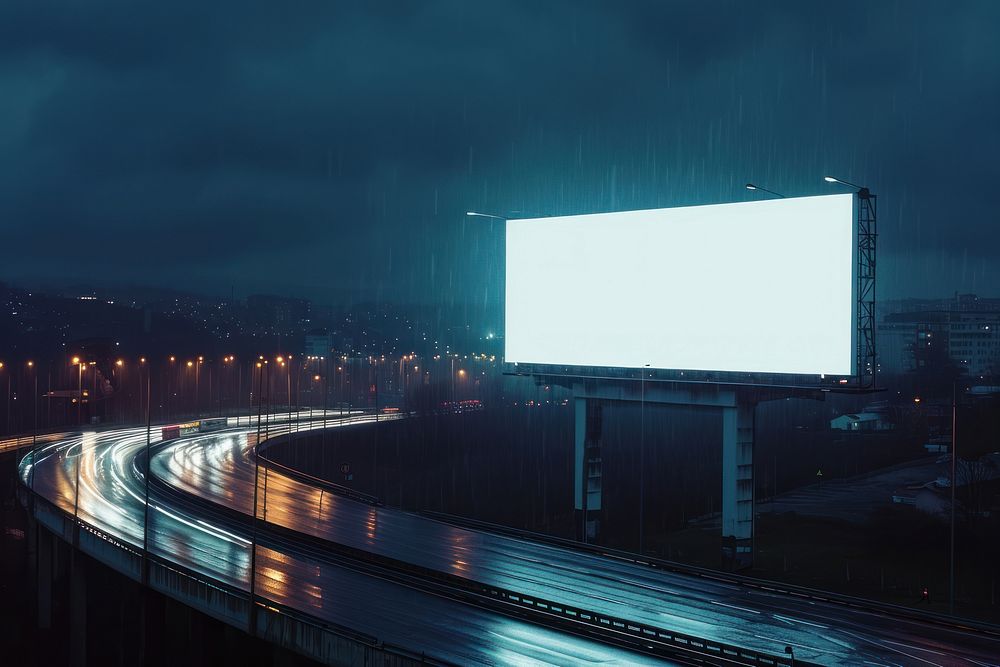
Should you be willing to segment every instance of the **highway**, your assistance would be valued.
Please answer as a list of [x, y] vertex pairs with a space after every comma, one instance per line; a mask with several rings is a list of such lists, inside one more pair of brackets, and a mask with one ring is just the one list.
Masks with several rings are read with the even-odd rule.
[[[349, 498], [262, 465], [258, 483], [258, 517], [263, 527], [257, 552], [258, 593], [274, 602], [452, 663], [517, 663], [642, 662], [647, 657], [424, 592], [393, 579], [358, 571], [348, 561], [366, 553], [382, 567], [404, 570], [419, 577], [483, 584], [551, 603], [777, 655], [792, 646], [797, 660], [830, 665], [992, 665], [1000, 653], [1000, 638], [955, 627], [914, 620], [658, 570], [629, 562], [451, 525], [426, 517]], [[235, 587], [248, 589], [254, 476], [252, 444], [257, 429], [246, 426], [222, 432], [189, 436], [155, 447], [152, 462], [149, 551]], [[35, 490], [72, 515], [79, 470], [79, 518], [127, 543], [142, 547], [144, 486], [139, 456], [145, 449], [145, 429], [76, 434], [40, 445], [33, 477]], [[353, 427], [372, 428], [373, 416], [352, 416]], [[21, 479], [31, 484], [33, 467], [22, 462]], [[271, 436], [283, 427], [270, 425]]]
[[[377, 637], [380, 641], [409, 648], [444, 664], [664, 664], [657, 660], [588, 639], [552, 630], [436, 596], [340, 565], [314, 549], [262, 538], [257, 550], [257, 593], [264, 598], [321, 620]], [[80, 520], [135, 548], [143, 548], [144, 488], [138, 457], [145, 450], [146, 430], [140, 428], [71, 434], [38, 447], [36, 465], [25, 459], [20, 468], [21, 481], [70, 515], [77, 509]], [[224, 526], [159, 497], [154, 491], [150, 496], [149, 551], [240, 590], [248, 591], [251, 537], [250, 524]], [[225, 442], [237, 437], [246, 442], [246, 429], [238, 437], [230, 433], [215, 434], [214, 439]], [[152, 442], [160, 442], [159, 431], [153, 430]], [[79, 470], [79, 504], [75, 503]]]
[[[778, 654], [788, 645], [795, 647], [797, 658], [824, 664], [956, 664], [993, 665], [1000, 654], [1000, 640], [925, 624], [777, 595], [763, 594], [725, 583], [714, 583], [610, 559], [503, 536], [469, 530], [391, 508], [373, 506], [327, 493], [275, 470], [265, 472], [259, 482], [258, 518], [290, 529], [431, 570], [453, 574], [557, 602], [606, 613], [707, 638]], [[177, 489], [248, 515], [252, 514], [254, 467], [243, 437], [235, 433], [225, 437], [201, 436], [168, 444], [153, 457], [151, 474]]]

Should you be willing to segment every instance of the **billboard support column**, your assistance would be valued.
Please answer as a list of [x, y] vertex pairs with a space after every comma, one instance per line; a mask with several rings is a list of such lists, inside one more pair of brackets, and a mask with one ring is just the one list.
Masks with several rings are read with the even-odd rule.
[[722, 547], [723, 565], [726, 569], [737, 570], [751, 567], [753, 562], [754, 484], [753, 473], [754, 424], [756, 399], [740, 394], [734, 406], [722, 408]]
[[594, 543], [600, 537], [600, 516], [602, 505], [602, 463], [601, 454], [602, 406], [597, 399], [576, 397], [574, 401], [575, 418], [574, 423], [575, 446], [574, 451], [575, 506], [577, 518], [577, 538], [584, 543]]

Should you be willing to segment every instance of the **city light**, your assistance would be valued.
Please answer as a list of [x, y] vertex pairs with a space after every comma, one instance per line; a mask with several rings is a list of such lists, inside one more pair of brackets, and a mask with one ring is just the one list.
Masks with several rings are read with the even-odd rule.
[[125, 362], [121, 359], [117, 359], [115, 363], [117, 367], [123, 367], [124, 363]]
[[176, 360], [175, 356], [171, 355], [169, 358], [169, 361], [172, 363], [176, 361]]
[[191, 368], [194, 364], [192, 363], [194, 362], [189, 360], [187, 363], [187, 367]]
[[73, 365], [78, 365], [82, 362], [81, 361], [80, 357], [76, 356], [74, 356], [71, 361]]
[[34, 362], [30, 360], [27, 362], [27, 366], [30, 368], [34, 366]]

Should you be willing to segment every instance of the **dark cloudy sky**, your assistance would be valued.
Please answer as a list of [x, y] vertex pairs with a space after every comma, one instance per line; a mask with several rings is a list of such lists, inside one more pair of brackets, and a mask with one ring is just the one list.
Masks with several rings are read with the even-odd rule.
[[494, 299], [500, 237], [489, 223], [466, 221], [464, 210], [558, 214], [743, 200], [748, 179], [790, 195], [834, 192], [820, 178], [827, 173], [868, 185], [880, 195], [880, 296], [950, 294], [954, 289], [1000, 296], [1000, 233], [997, 212], [1000, 185], [1000, 2], [850, 2], [624, 2], [177, 2], [9, 0], [0, 4], [0, 279], [30, 283], [46, 277], [91, 284], [129, 282], [218, 292], [278, 291], [331, 300], [345, 294], [401, 300]]

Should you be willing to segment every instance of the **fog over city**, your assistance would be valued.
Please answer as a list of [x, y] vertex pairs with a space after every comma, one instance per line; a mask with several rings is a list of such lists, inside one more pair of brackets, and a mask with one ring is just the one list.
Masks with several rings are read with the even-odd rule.
[[762, 195], [742, 189], [748, 180], [788, 196], [829, 193], [827, 173], [868, 186], [881, 197], [879, 294], [888, 297], [991, 293], [1000, 287], [1000, 238], [993, 196], [1000, 145], [1000, 49], [994, 36], [1000, 9], [995, 3], [875, 2], [545, 2], [376, 2], [357, 7], [318, 1], [288, 7], [230, 2], [135, 6], [128, 2], [6, 2], [0, 10], [0, 178], [0, 205], [6, 250], [0, 279], [30, 285], [79, 280], [98, 285], [124, 281], [220, 294], [272, 291], [324, 301], [364, 298], [399, 301], [497, 301], [500, 272], [498, 230], [462, 216], [469, 209], [494, 213], [569, 214], [747, 200]]

